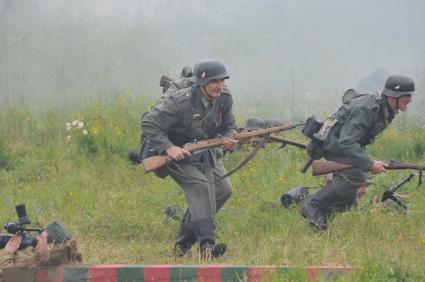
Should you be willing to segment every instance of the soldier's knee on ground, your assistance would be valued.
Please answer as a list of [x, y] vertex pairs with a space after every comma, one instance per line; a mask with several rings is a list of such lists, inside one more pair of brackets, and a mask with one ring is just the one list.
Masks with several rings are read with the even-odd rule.
[[329, 215], [329, 213], [322, 209], [321, 208], [310, 201], [308, 201], [302, 206], [301, 211], [302, 216], [308, 221], [310, 226], [315, 229], [318, 230], [322, 231], [327, 229], [327, 219]]

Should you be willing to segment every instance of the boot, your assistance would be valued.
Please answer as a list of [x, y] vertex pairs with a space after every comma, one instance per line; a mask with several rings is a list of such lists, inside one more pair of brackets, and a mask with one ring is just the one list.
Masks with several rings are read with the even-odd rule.
[[196, 237], [194, 232], [191, 226], [192, 225], [190, 217], [189, 210], [187, 209], [184, 215], [180, 225], [179, 231], [173, 252], [174, 256], [180, 258], [187, 254], [188, 252], [191, 248], [196, 242]]
[[214, 258], [218, 257], [224, 254], [227, 248], [227, 246], [223, 243], [215, 245], [215, 231], [214, 222], [212, 218], [202, 219], [204, 220], [193, 221], [193, 229], [194, 231], [200, 246], [200, 255], [201, 259], [205, 259]]
[[205, 260], [205, 259], [212, 258], [216, 258], [221, 256], [226, 252], [227, 246], [225, 243], [220, 243], [215, 245], [208, 242], [206, 242], [201, 246], [200, 253], [200, 257]]
[[321, 209], [317, 207], [316, 208], [314, 204], [309, 201], [302, 207], [301, 212], [303, 217], [308, 220], [310, 226], [314, 229], [319, 231], [323, 231], [327, 230], [327, 213]]
[[301, 210], [302, 216], [308, 220], [311, 227], [316, 230], [323, 231], [327, 230], [327, 220], [331, 214], [331, 206], [335, 203], [341, 201], [341, 199], [338, 195], [335, 190], [330, 183], [325, 186], [321, 189], [312, 197], [304, 204]]

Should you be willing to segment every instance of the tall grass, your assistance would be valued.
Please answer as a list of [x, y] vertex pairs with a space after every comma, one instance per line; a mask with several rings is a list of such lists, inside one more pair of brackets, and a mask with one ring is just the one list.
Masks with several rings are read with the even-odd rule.
[[[163, 181], [152, 174], [144, 174], [142, 167], [133, 167], [127, 159], [128, 150], [139, 148], [140, 115], [151, 106], [141, 99], [123, 94], [103, 102], [95, 101], [82, 105], [78, 112], [65, 112], [55, 109], [36, 114], [25, 108], [2, 106], [0, 113], [0, 188], [1, 194], [0, 223], [16, 219], [14, 205], [24, 202], [34, 226], [44, 226], [52, 219], [60, 220], [70, 227], [79, 240], [86, 263], [130, 263], [145, 264], [166, 263], [195, 264], [200, 262], [196, 255], [176, 260], [171, 254], [179, 222], [165, 216], [164, 209], [169, 203], [183, 208], [185, 201], [179, 187], [168, 178]], [[311, 187], [320, 185], [323, 179], [298, 172], [307, 158], [304, 152], [290, 147], [275, 151], [277, 145], [267, 145], [256, 158], [232, 176], [233, 196], [217, 216], [218, 230], [218, 241], [225, 241], [228, 245], [227, 254], [215, 262], [230, 264], [265, 264], [299, 266], [322, 265], [353, 265], [354, 271], [342, 279], [356, 281], [416, 281], [425, 279], [425, 223], [425, 194], [421, 189], [410, 200], [411, 210], [406, 214], [379, 206], [373, 207], [369, 205], [370, 198], [385, 191], [383, 186], [371, 186], [359, 204], [359, 208], [338, 216], [331, 222], [329, 230], [324, 233], [313, 232], [299, 214], [298, 208], [283, 209], [278, 202], [282, 194], [298, 184], [303, 184]], [[396, 123], [371, 146], [369, 152], [376, 158], [425, 163], [425, 133], [422, 128], [401, 125]], [[405, 176], [407, 172], [391, 172], [374, 178], [375, 183], [387, 186]], [[226, 156], [225, 163], [229, 168], [238, 162], [247, 152], [247, 148]], [[286, 137], [305, 142], [304, 138], [296, 130], [282, 134]], [[73, 126], [67, 131], [67, 123], [76, 120], [83, 121], [83, 127]], [[288, 280], [301, 280], [303, 274], [289, 273]], [[404, 186], [403, 191], [414, 192], [416, 183]], [[257, 114], [253, 108], [249, 113]]]

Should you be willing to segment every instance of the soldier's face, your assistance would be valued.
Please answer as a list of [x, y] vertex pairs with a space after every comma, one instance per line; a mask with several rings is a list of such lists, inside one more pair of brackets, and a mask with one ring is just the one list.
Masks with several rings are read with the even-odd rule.
[[404, 112], [405, 111], [406, 111], [408, 105], [412, 100], [412, 99], [411, 95], [404, 95], [399, 98], [399, 110]]
[[207, 83], [204, 87], [205, 93], [206, 91], [207, 96], [213, 99], [219, 97], [224, 86], [224, 83], [225, 79], [222, 79], [218, 80], [212, 80]]

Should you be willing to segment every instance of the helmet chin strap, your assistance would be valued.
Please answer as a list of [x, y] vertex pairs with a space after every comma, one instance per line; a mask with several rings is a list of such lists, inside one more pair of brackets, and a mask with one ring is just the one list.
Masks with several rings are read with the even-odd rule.
[[204, 95], [205, 95], [212, 100], [216, 99], [215, 98], [215, 97], [211, 95], [205, 90], [205, 86], [201, 86], [202, 91]]
[[[399, 98], [401, 97], [393, 97], [391, 98], [395, 98], [396, 103], [394, 108], [393, 111], [398, 112], [399, 110]], [[386, 97], [386, 98], [389, 103], [389, 97]], [[392, 105], [391, 106], [392, 108]]]

